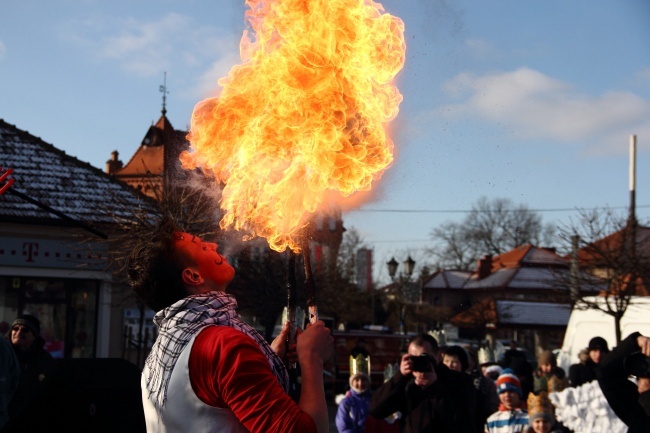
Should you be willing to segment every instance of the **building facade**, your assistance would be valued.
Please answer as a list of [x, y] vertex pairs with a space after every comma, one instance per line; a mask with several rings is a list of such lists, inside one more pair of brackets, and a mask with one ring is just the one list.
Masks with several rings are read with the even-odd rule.
[[46, 142], [0, 119], [0, 151], [4, 170], [13, 170], [9, 178], [14, 182], [0, 197], [0, 332], [6, 333], [18, 314], [29, 313], [39, 318], [47, 349], [56, 358], [116, 357], [122, 354], [123, 309], [136, 307], [135, 301], [117, 275], [109, 254], [109, 241], [115, 232], [113, 221], [116, 215], [127, 216], [131, 209], [140, 207], [146, 199], [130, 188], [99, 170], [68, 155]]

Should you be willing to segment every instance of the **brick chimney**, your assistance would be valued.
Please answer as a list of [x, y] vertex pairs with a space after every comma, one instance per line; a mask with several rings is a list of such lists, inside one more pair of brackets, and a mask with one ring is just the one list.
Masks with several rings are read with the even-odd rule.
[[478, 260], [478, 264], [477, 268], [478, 274], [478, 279], [483, 279], [491, 274], [492, 262], [492, 255], [488, 254]]
[[119, 155], [117, 150], [114, 150], [111, 154], [111, 159], [109, 159], [106, 163], [106, 173], [113, 175], [123, 168], [123, 163], [119, 159]]

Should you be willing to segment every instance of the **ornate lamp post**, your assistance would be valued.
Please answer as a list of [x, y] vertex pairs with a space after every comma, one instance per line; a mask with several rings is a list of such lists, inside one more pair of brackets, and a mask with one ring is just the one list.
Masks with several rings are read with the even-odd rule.
[[[404, 262], [404, 272], [399, 274], [398, 279], [398, 298], [397, 296], [399, 319], [399, 324], [400, 334], [404, 334], [404, 307], [402, 298], [403, 284], [409, 282], [413, 272], [416, 262], [409, 256]], [[395, 278], [397, 274], [397, 270], [400, 264], [392, 256], [391, 261], [387, 262], [388, 271], [392, 281], [395, 282]]]

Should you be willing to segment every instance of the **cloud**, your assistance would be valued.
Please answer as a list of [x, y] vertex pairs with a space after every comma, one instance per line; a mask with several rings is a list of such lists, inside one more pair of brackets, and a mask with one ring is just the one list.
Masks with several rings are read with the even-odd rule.
[[216, 84], [220, 78], [226, 77], [233, 65], [240, 64], [241, 60], [237, 54], [230, 49], [232, 44], [222, 44], [222, 46], [217, 47], [219, 52], [218, 60], [212, 63], [207, 71], [201, 74], [196, 83], [192, 88], [188, 90], [188, 96], [194, 99], [212, 97], [217, 96], [217, 92], [222, 89]]
[[483, 59], [488, 58], [493, 59], [496, 57], [501, 57], [501, 53], [489, 42], [485, 40], [481, 39], [467, 39], [463, 42], [465, 46], [471, 55], [475, 58], [479, 58]]
[[475, 118], [500, 125], [513, 133], [517, 139], [541, 139], [572, 143], [583, 143], [588, 146], [588, 151], [596, 153], [613, 153], [613, 149], [626, 150], [620, 143], [625, 142], [630, 134], [650, 136], [650, 102], [632, 93], [620, 91], [612, 91], [595, 96], [578, 93], [571, 84], [554, 79], [530, 68], [521, 68], [511, 72], [478, 76], [464, 72], [444, 84], [443, 88], [450, 97], [460, 101], [437, 108], [434, 114], [449, 120]]
[[636, 75], [636, 77], [637, 81], [644, 85], [650, 85], [650, 67], [640, 70]]
[[162, 71], [184, 71], [173, 75], [179, 76], [190, 71], [196, 76], [198, 71], [213, 69], [209, 61], [223, 57], [231, 58], [231, 52], [237, 52], [237, 36], [212, 26], [199, 25], [189, 16], [177, 13], [168, 13], [156, 19], [119, 18], [103, 15], [86, 18], [83, 22], [71, 21], [62, 29], [61, 35], [69, 41], [88, 50], [101, 60], [113, 60], [124, 70], [142, 77], [159, 76]]

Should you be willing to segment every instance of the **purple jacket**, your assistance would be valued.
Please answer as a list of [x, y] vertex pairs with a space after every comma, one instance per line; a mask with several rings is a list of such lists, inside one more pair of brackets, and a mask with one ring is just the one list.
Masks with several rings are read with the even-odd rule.
[[350, 389], [339, 405], [335, 420], [337, 428], [339, 433], [363, 433], [365, 429], [366, 420], [369, 415], [370, 395], [370, 390], [358, 393]]

